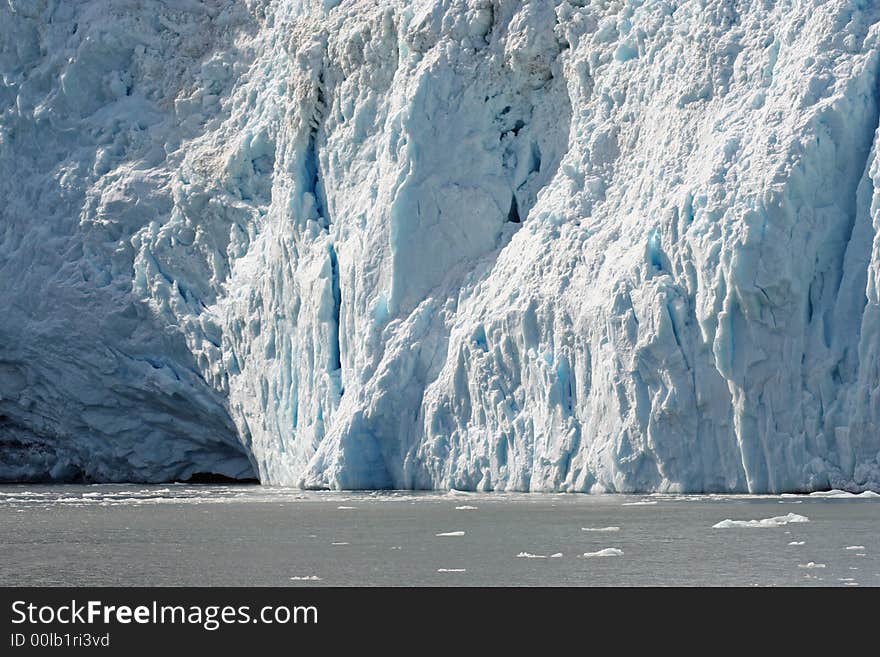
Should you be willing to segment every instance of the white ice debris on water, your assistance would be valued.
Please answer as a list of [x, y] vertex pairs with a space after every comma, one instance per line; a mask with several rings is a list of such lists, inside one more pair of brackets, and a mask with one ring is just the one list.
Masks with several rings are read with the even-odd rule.
[[436, 533], [436, 537], [460, 537], [465, 535], [465, 531], [450, 531], [448, 532]]
[[288, 579], [295, 581], [321, 581], [320, 577], [313, 575], [307, 576], [293, 576]]
[[547, 558], [546, 555], [542, 555], [534, 554], [524, 551], [517, 554], [517, 558], [541, 559]]
[[860, 550], [865, 550], [865, 547], [860, 545], [855, 545], [853, 546], [848, 546], [843, 549], [851, 551]]
[[479, 508], [475, 506], [465, 505], [461, 505], [463, 506], [456, 506], [455, 509], [458, 510], [476, 510]]
[[623, 503], [622, 506], [650, 506], [658, 504], [658, 501], [654, 500], [644, 500], [640, 501]]
[[624, 556], [624, 551], [618, 548], [610, 547], [593, 552], [586, 552], [581, 555], [581, 558], [607, 557]]
[[792, 541], [787, 544], [790, 546], [801, 546], [805, 544], [805, 541]]
[[620, 530], [620, 526], [608, 526], [604, 527], [599, 527], [595, 528], [587, 527], [582, 527], [580, 531], [589, 532], [616, 532]]
[[672, 2], [425, 0], [6, 1], [0, 11], [0, 481], [168, 481], [208, 472], [312, 489], [448, 489], [514, 491], [726, 493], [880, 489], [880, 161], [877, 149], [880, 3], [843, 0], [679, 0]]
[[563, 557], [563, 553], [559, 552], [558, 553], [554, 553], [550, 555], [550, 558], [561, 558]]
[[439, 573], [465, 573], [467, 569], [463, 568], [438, 568], [437, 571]]
[[727, 529], [730, 528], [772, 528], [779, 527], [794, 523], [804, 523], [809, 522], [809, 518], [794, 513], [790, 513], [784, 516], [779, 516], [757, 520], [736, 520], [726, 519], [715, 524], [713, 528]]
[[826, 565], [822, 563], [818, 563], [811, 561], [805, 564], [799, 564], [797, 567], [807, 569], [822, 569], [826, 568]]
[[810, 494], [811, 497], [815, 497], [837, 499], [880, 499], [880, 494], [872, 490], [866, 490], [858, 494], [842, 490], [836, 490], [814, 492]]

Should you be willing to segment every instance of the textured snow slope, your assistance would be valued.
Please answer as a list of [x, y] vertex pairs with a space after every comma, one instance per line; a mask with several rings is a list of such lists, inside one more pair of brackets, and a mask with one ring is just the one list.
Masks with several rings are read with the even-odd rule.
[[880, 4], [866, 1], [625, 1], [381, 0], [247, 2], [7, 0], [0, 14], [0, 478], [170, 479], [205, 470], [300, 486], [599, 491], [790, 491], [829, 488], [880, 490], [880, 166], [876, 158]]

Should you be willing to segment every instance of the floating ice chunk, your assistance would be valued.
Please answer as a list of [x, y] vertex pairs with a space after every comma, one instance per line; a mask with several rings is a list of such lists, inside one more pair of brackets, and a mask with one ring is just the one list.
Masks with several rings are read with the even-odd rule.
[[479, 508], [475, 506], [465, 505], [461, 505], [463, 506], [458, 506], [454, 508], [457, 510], [476, 510]]
[[436, 537], [460, 537], [465, 535], [465, 531], [452, 531], [448, 532], [436, 533]]
[[779, 516], [758, 520], [734, 520], [726, 519], [712, 526], [714, 528], [765, 528], [778, 527], [793, 523], [805, 523], [810, 521], [807, 517], [792, 513], [783, 516]]
[[620, 527], [616, 526], [608, 526], [606, 527], [600, 527], [596, 528], [586, 527], [582, 527], [581, 530], [585, 532], [616, 532], [620, 530]]
[[860, 585], [856, 582], [844, 582], [844, 585], [847, 586], [857, 586]]
[[342, 510], [353, 510], [357, 507], [349, 506], [338, 506], [337, 509]]
[[310, 575], [306, 576], [293, 576], [288, 579], [295, 581], [321, 581], [321, 578], [315, 575]]
[[583, 558], [602, 557], [623, 556], [624, 552], [620, 548], [609, 547], [611, 548], [606, 548], [593, 552], [586, 552], [580, 557]]
[[848, 578], [838, 578], [838, 581], [845, 582], [851, 582], [855, 581], [854, 578], [850, 577], [846, 577]]
[[542, 555], [534, 554], [524, 551], [517, 554], [517, 558], [541, 559], [547, 558], [546, 555]]
[[402, 546], [392, 546], [391, 545], [390, 550], [402, 550]]
[[561, 558], [563, 557], [563, 553], [559, 552], [550, 555], [550, 558]]
[[860, 545], [854, 545], [852, 546], [848, 546], [843, 549], [853, 551], [858, 550], [865, 550], [865, 547]]
[[466, 572], [466, 568], [438, 568], [437, 571], [439, 573], [462, 573]]
[[825, 491], [814, 492], [810, 494], [811, 497], [815, 497], [841, 499], [861, 499], [880, 498], [880, 493], [868, 490], [858, 494], [855, 494], [847, 491], [836, 489]]
[[641, 500], [643, 501], [631, 502], [623, 503], [622, 506], [640, 506], [655, 505], [659, 503], [655, 500]]
[[822, 569], [826, 568], [826, 565], [822, 563], [818, 563], [811, 561], [805, 564], [799, 564], [798, 567], [808, 569]]
[[787, 544], [790, 546], [801, 546], [805, 544], [805, 542], [803, 541], [792, 541]]
[[334, 542], [330, 544], [334, 546], [342, 546], [349, 545], [349, 543], [347, 542]]

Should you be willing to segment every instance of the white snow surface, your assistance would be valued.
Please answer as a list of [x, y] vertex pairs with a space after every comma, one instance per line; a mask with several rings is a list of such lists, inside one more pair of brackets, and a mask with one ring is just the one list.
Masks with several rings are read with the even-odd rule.
[[876, 155], [880, 3], [843, 1], [443, 0], [138, 0], [7, 0], [0, 10], [0, 480], [168, 481], [206, 472], [301, 487], [618, 492], [783, 492], [880, 490], [880, 168]]

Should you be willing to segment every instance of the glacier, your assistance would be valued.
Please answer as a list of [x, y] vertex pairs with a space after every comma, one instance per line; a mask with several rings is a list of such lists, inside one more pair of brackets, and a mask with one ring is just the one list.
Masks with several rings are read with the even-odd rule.
[[637, 492], [737, 492], [880, 491], [880, 162], [877, 157], [880, 4], [867, 0], [5, 0], [0, 12], [0, 481], [174, 481], [205, 473], [305, 488], [421, 488], [496, 491]]

